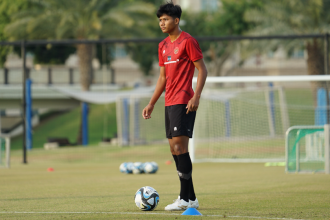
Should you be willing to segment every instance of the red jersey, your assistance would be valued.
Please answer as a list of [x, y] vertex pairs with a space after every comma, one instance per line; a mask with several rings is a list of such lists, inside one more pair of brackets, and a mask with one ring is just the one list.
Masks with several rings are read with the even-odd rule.
[[203, 58], [202, 52], [197, 41], [190, 35], [186, 32], [182, 31], [179, 37], [173, 42], [171, 42], [170, 37], [165, 38], [162, 42], [159, 43], [158, 53], [159, 57], [159, 66], [165, 66], [166, 80], [165, 105], [166, 106], [181, 104], [188, 104], [189, 100], [193, 97], [194, 93], [192, 86], [192, 80], [194, 73], [195, 67], [193, 63], [198, 60]]

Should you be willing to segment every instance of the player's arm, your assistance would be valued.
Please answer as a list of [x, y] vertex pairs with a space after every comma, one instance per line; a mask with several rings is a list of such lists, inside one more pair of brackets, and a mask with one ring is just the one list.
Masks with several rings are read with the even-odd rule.
[[161, 66], [160, 69], [160, 73], [156, 86], [155, 90], [151, 99], [148, 105], [143, 109], [142, 114], [142, 115], [144, 119], [148, 119], [151, 118], [151, 114], [154, 108], [154, 106], [157, 101], [163, 92], [165, 88], [166, 83], [165, 66]]
[[203, 59], [201, 59], [194, 62], [193, 62], [195, 66], [198, 70], [197, 84], [194, 96], [189, 101], [186, 108], [187, 108], [187, 114], [191, 111], [197, 111], [199, 104], [199, 102], [204, 85], [207, 77], [207, 70]]

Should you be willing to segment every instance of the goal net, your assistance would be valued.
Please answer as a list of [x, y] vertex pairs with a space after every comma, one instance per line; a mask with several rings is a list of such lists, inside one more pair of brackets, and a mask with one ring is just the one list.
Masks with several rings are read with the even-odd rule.
[[[326, 114], [323, 107], [317, 106], [318, 99], [314, 95], [311, 85], [314, 81], [330, 80], [328, 76], [264, 76], [262, 77], [208, 77], [202, 95], [196, 118], [193, 137], [190, 142], [190, 154], [194, 162], [285, 162], [285, 133], [289, 127], [296, 125], [315, 125], [323, 122]], [[117, 123], [119, 140], [122, 145], [132, 145], [166, 143], [164, 116], [164, 98], [160, 98], [155, 107], [151, 120], [144, 120], [141, 115], [143, 109], [149, 102], [150, 96], [137, 96], [122, 97], [117, 100]]]

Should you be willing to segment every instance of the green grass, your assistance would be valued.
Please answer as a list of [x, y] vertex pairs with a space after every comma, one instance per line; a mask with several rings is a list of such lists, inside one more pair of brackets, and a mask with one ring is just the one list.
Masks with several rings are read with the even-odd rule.
[[[180, 216], [181, 212], [165, 212], [164, 207], [177, 197], [179, 190], [179, 183], [174, 164], [166, 165], [165, 161], [172, 159], [168, 146], [142, 146], [127, 148], [89, 146], [83, 147], [61, 148], [57, 150], [47, 151], [38, 148], [28, 152], [28, 164], [21, 164], [21, 151], [12, 151], [12, 165], [10, 169], [0, 169], [1, 177], [0, 219], [220, 219], [225, 217], [229, 219], [272, 219], [276, 218], [313, 219], [329, 219], [330, 190], [329, 186], [330, 176], [322, 174], [284, 174], [284, 167], [266, 167], [262, 164], [226, 163], [206, 163], [194, 164], [193, 176], [196, 194], [200, 202], [199, 211], [205, 216], [199, 217]], [[141, 187], [148, 185], [153, 187], [160, 193], [160, 202], [156, 210], [149, 212], [142, 212], [135, 206], [133, 198], [136, 191]], [[119, 172], [119, 164], [126, 161], [139, 161], [143, 162], [155, 160], [159, 165], [158, 173], [151, 175], [127, 175]], [[53, 167], [55, 172], [47, 172], [47, 167]], [[92, 212], [90, 213], [72, 213], [74, 212]]]
[[[77, 138], [80, 122], [80, 108], [75, 108], [75, 109], [55, 117], [41, 124], [33, 129], [33, 148], [43, 148], [44, 143], [46, 143], [48, 137], [65, 137], [69, 139], [71, 143], [75, 143]], [[114, 103], [108, 105], [108, 114], [104, 105], [90, 105], [89, 122], [89, 143], [93, 145], [99, 143], [103, 137], [104, 131], [104, 118], [107, 113], [108, 121], [108, 129], [107, 136], [112, 137], [117, 132], [116, 115], [116, 108]], [[12, 149], [22, 149], [22, 136], [18, 137], [13, 139], [11, 144]]]

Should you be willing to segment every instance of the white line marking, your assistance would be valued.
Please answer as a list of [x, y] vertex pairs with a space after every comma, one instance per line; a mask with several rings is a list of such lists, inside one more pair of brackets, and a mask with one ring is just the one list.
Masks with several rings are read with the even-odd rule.
[[[150, 215], [180, 215], [182, 214], [172, 213], [166, 213], [146, 212], [22, 212], [15, 211], [11, 212], [0, 212], [0, 214], [119, 214], [138, 215], [145, 215], [143, 214]], [[265, 219], [284, 220], [305, 220], [303, 219], [284, 218], [266, 217], [246, 216], [227, 216], [226, 214], [226, 217], [235, 218], [242, 218], [261, 219]], [[217, 217], [222, 217], [225, 215], [204, 215], [202, 216]]]
[[[268, 217], [264, 217], [248, 216], [228, 216], [226, 217], [237, 218], [247, 218], [262, 219], [272, 219], [277, 220], [275, 219], [282, 220], [303, 220], [305, 219], [300, 219], [286, 218], [282, 218]], [[212, 216], [214, 215], [206, 215], [208, 216]], [[215, 216], [219, 216], [217, 215], [216, 215]]]

